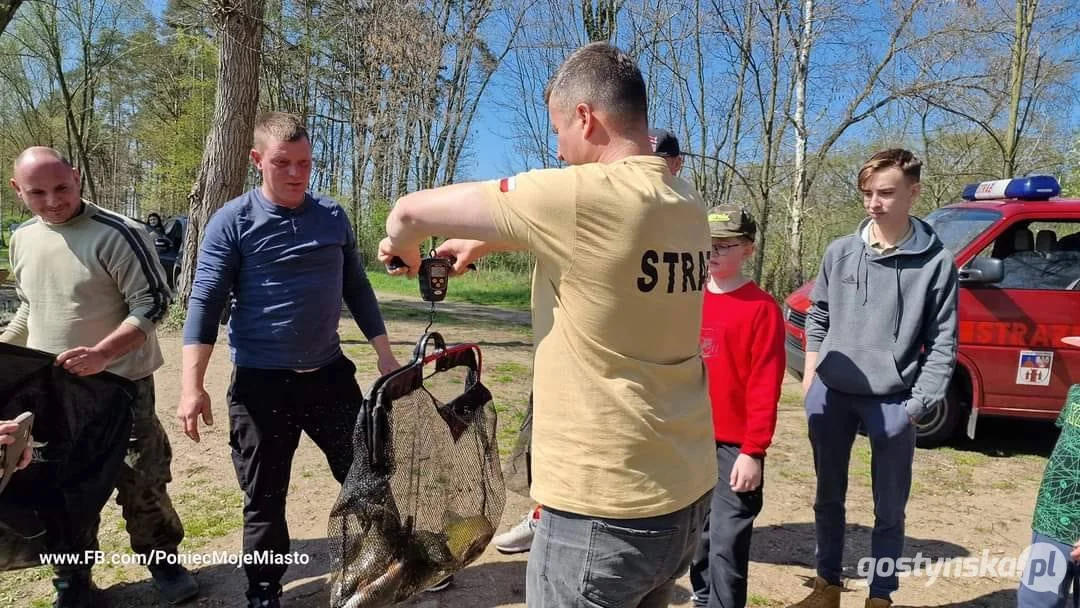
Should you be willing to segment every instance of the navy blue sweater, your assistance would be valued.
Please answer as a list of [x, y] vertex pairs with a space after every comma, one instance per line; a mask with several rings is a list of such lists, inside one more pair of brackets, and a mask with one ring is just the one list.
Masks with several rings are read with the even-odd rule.
[[184, 329], [184, 344], [214, 344], [219, 321], [231, 289], [235, 297], [228, 328], [232, 360], [237, 366], [266, 369], [310, 369], [326, 365], [341, 355], [338, 327], [343, 299], [363, 333], [369, 340], [386, 333], [377, 301], [361, 262], [353, 230], [343, 209], [330, 199], [309, 193], [301, 206], [293, 210], [271, 203], [257, 188], [229, 202], [210, 218], [201, 246]]

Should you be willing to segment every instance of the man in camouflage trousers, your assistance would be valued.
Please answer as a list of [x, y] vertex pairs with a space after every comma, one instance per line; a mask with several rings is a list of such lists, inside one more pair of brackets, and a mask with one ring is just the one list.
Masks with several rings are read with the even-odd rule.
[[[172, 297], [150, 236], [137, 222], [80, 199], [80, 174], [61, 154], [52, 148], [31, 147], [16, 158], [11, 186], [35, 217], [18, 228], [10, 240], [10, 261], [20, 305], [0, 340], [58, 355], [55, 364], [80, 377], [108, 371], [134, 382], [137, 394], [133, 407], [132, 436], [125, 461], [117, 478], [117, 502], [121, 505], [133, 550], [146, 558], [155, 585], [166, 600], [177, 604], [198, 594], [198, 584], [176, 557], [184, 531], [166, 490], [170, 478], [171, 447], [156, 413], [153, 374], [163, 363], [155, 329], [166, 314]], [[56, 567], [57, 608], [95, 606], [95, 590], [91, 578], [92, 562]]]
[[117, 479], [117, 502], [121, 507], [133, 551], [158, 563], [150, 562], [149, 567], [155, 583], [167, 598], [175, 603], [194, 597], [198, 588], [193, 578], [178, 562], [178, 547], [184, 536], [183, 526], [167, 492], [167, 483], [171, 482], [171, 445], [155, 411], [155, 398], [154, 381], [152, 375], [135, 383], [137, 393], [133, 406], [132, 440]]

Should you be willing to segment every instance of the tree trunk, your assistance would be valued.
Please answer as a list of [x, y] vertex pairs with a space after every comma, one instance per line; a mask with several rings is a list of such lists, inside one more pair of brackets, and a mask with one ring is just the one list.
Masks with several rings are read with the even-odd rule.
[[75, 100], [67, 81], [63, 66], [63, 60], [58, 19], [59, 7], [55, 1], [50, 4], [37, 5], [35, 14], [41, 27], [45, 43], [48, 48], [49, 58], [64, 102], [65, 124], [69, 135], [68, 140], [69, 145], [74, 141], [74, 149], [69, 151], [69, 157], [73, 151], [78, 159], [72, 159], [78, 165], [83, 182], [89, 193], [90, 200], [96, 203], [102, 202], [98, 199], [86, 148], [85, 135], [74, 113]]
[[[748, 66], [752, 50], [755, 7], [752, 0], [748, 0], [745, 5], [744, 24], [744, 30], [740, 45], [740, 59], [733, 110], [734, 114], [732, 130], [731, 145], [729, 152], [728, 165], [723, 174], [723, 179], [720, 189], [721, 200], [725, 200], [730, 197], [735, 176], [732, 169], [738, 163], [738, 155], [742, 134], [742, 126], [744, 99]], [[760, 281], [760, 270], [756, 270], [754, 279]], [[764, 249], [764, 230], [761, 236], [763, 241], [758, 245]]]
[[797, 49], [795, 93], [796, 103], [794, 122], [796, 144], [795, 151], [795, 179], [792, 200], [789, 210], [789, 248], [787, 280], [789, 289], [794, 289], [803, 282], [803, 249], [802, 238], [803, 216], [808, 188], [806, 161], [807, 141], [807, 132], [805, 119], [806, 109], [806, 88], [811, 47], [813, 42], [812, 22], [813, 18], [813, 0], [803, 0], [801, 19], [801, 34]]
[[[794, 74], [788, 77], [783, 92], [780, 87], [784, 84], [781, 67], [787, 44], [782, 38], [782, 22], [786, 7], [784, 0], [773, 0], [767, 11], [762, 10], [761, 14], [769, 26], [768, 80], [764, 89], [761, 84], [761, 67], [752, 61], [751, 68], [761, 120], [762, 138], [761, 147], [764, 152], [760, 169], [757, 196], [762, 208], [759, 228], [761, 239], [755, 248], [754, 271], [755, 281], [764, 281], [772, 291], [783, 290], [783, 286], [778, 287], [773, 277], [784, 274], [773, 269], [767, 277], [763, 274], [773, 197], [772, 191], [776, 181], [777, 164], [785, 138], [788, 122], [777, 117], [790, 115], [796, 78]], [[752, 46], [746, 46], [746, 53], [752, 52]]]
[[581, 4], [584, 30], [590, 42], [606, 42], [614, 39], [618, 14], [621, 8], [622, 1], [610, 0], [597, 0], [594, 8], [592, 0], [582, 0]]
[[22, 4], [23, 0], [0, 0], [0, 33], [2, 33], [11, 22], [13, 19], [18, 8]]
[[218, 29], [219, 57], [215, 109], [195, 183], [189, 196], [190, 216], [185, 238], [182, 267], [178, 283], [178, 302], [186, 309], [196, 266], [198, 251], [208, 220], [225, 202], [242, 194], [259, 97], [259, 80], [263, 31], [262, 22], [265, 10], [264, 0], [216, 0], [211, 8], [213, 20]]
[[1011, 49], [1009, 114], [1005, 138], [1002, 173], [1001, 177], [1006, 179], [1015, 177], [1016, 163], [1020, 132], [1019, 123], [1020, 105], [1023, 92], [1030, 37], [1038, 2], [1037, 0], [1016, 0], [1014, 38]]

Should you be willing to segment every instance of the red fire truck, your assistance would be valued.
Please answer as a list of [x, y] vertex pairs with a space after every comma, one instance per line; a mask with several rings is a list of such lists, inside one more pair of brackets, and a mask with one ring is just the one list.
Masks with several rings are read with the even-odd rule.
[[[1063, 338], [1080, 335], [1080, 200], [1059, 198], [1060, 187], [1056, 179], [1047, 175], [969, 184], [960, 202], [935, 210], [924, 217], [954, 256], [959, 269], [959, 355], [947, 398], [917, 422], [918, 444], [924, 447], [938, 445], [953, 437], [966, 421], [967, 434], [973, 439], [978, 416], [1002, 416], [1032, 419], [1055, 419], [1071, 384], [1080, 383], [1080, 344]], [[806, 320], [812, 281], [792, 293], [785, 301], [787, 367], [797, 377], [803, 377]]]

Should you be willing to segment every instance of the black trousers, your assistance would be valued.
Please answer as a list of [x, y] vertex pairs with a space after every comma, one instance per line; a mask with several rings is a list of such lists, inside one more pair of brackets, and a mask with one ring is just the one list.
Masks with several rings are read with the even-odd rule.
[[754, 491], [739, 493], [731, 491], [729, 478], [740, 449], [737, 445], [717, 443], [718, 482], [713, 492], [709, 512], [689, 571], [695, 606], [713, 608], [744, 608], [747, 601], [747, 581], [753, 524], [763, 505], [764, 467], [762, 473], [762, 485]]
[[533, 393], [530, 391], [527, 414], [525, 419], [522, 424], [521, 432], [525, 437], [524, 441], [525, 445], [524, 449], [527, 475], [527, 480], [529, 488], [531, 489], [532, 479], [532, 453], [531, 449], [532, 437], [533, 407]]
[[292, 459], [298, 444], [301, 431], [305, 432], [324, 453], [332, 473], [339, 484], [343, 482], [353, 461], [352, 434], [363, 396], [354, 376], [356, 369], [351, 361], [343, 356], [317, 371], [303, 373], [285, 370], [235, 368], [229, 392], [230, 442], [234, 466], [240, 486], [245, 495], [243, 549], [245, 554], [257, 553], [262, 559], [244, 565], [250, 588], [264, 582], [277, 589], [288, 566], [274, 562], [273, 555], [283, 556], [289, 553], [290, 539], [286, 518], [286, 499], [290, 481]]

